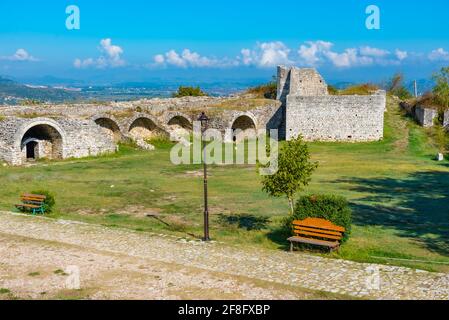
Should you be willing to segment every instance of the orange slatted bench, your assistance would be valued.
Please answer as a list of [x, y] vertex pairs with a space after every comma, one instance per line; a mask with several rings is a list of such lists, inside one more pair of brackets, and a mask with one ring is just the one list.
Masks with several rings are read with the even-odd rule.
[[327, 247], [332, 251], [339, 249], [341, 241], [346, 230], [342, 227], [334, 225], [333, 223], [327, 220], [318, 218], [308, 218], [302, 221], [298, 220], [293, 221], [294, 236], [287, 240], [291, 242], [290, 251], [293, 251], [294, 247], [294, 243], [301, 243]]
[[44, 214], [45, 212], [44, 204], [46, 199], [46, 196], [42, 195], [28, 194], [22, 194], [20, 198], [22, 202], [21, 204], [14, 205], [19, 209], [23, 211], [28, 210], [29, 210], [34, 214], [40, 213]]

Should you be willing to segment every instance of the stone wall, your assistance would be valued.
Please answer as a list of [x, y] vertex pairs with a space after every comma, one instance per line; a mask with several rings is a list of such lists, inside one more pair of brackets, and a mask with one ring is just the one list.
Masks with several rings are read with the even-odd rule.
[[347, 141], [351, 142], [362, 141], [375, 141], [383, 138], [384, 114], [386, 97], [385, 92], [381, 92], [370, 96], [315, 96], [313, 97], [289, 95], [287, 99], [287, 111], [286, 115], [287, 129], [287, 140], [296, 137], [300, 134], [308, 141]]
[[417, 121], [421, 126], [426, 127], [432, 127], [434, 124], [434, 120], [438, 115], [438, 113], [435, 109], [427, 108], [421, 106], [417, 106], [415, 109], [415, 117]]
[[443, 125], [448, 131], [449, 129], [449, 110], [447, 110], [444, 112], [444, 116]]
[[282, 66], [278, 66], [278, 93], [277, 97], [281, 102], [285, 103], [287, 95], [314, 96], [319, 96], [328, 95], [328, 91], [327, 84], [321, 76], [315, 69], [307, 68], [290, 68]]
[[[33, 142], [38, 144], [36, 156], [44, 156], [52, 159], [57, 158], [78, 158], [90, 156], [96, 156], [101, 154], [115, 151], [116, 147], [114, 142], [109, 136], [104, 134], [100, 127], [90, 120], [36, 118], [30, 119], [9, 117], [0, 122], [0, 158], [9, 163], [15, 165], [21, 165], [26, 159], [26, 143]], [[51, 128], [51, 135], [47, 132], [43, 132], [43, 128]]]

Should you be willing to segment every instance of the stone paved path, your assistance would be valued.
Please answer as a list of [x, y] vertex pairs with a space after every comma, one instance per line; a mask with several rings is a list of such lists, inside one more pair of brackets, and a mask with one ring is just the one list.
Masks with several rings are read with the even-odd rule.
[[217, 243], [205, 244], [164, 235], [141, 233], [131, 231], [81, 223], [20, 215], [2, 212], [0, 216], [0, 234], [12, 235], [73, 245], [118, 254], [124, 254], [134, 258], [144, 258], [180, 266], [186, 266], [235, 276], [239, 276], [292, 286], [371, 299], [440, 299], [449, 300], [449, 274], [433, 273], [400, 267], [358, 263], [349, 261], [329, 259], [300, 253], [291, 254], [286, 252], [258, 249], [244, 249]]

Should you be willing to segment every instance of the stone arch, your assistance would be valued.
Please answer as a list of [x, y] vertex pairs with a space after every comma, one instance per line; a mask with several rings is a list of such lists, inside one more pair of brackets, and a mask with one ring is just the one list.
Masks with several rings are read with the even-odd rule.
[[193, 124], [189, 117], [187, 115], [180, 113], [176, 113], [174, 114], [170, 114], [167, 118], [167, 125], [170, 126], [177, 126], [185, 129], [191, 131], [193, 130]]
[[50, 119], [41, 118], [39, 119], [34, 119], [21, 127], [17, 132], [15, 136], [15, 146], [19, 153], [20, 163], [22, 163], [29, 158], [37, 159], [41, 158], [56, 159], [61, 159], [65, 158], [65, 151], [66, 135], [57, 122]]
[[153, 117], [147, 114], [137, 114], [129, 120], [127, 127], [127, 131], [128, 135], [135, 139], [141, 139], [145, 140], [151, 138], [155, 136], [166, 135], [165, 131], [159, 126], [157, 120]]
[[102, 131], [107, 135], [116, 143], [120, 142], [122, 140], [122, 136], [121, 127], [120, 129], [119, 123], [113, 116], [107, 115], [97, 115], [91, 119], [94, 121], [100, 128], [101, 126]]
[[245, 113], [240, 113], [236, 115], [230, 123], [229, 127], [232, 133], [232, 141], [239, 141], [246, 138], [257, 138], [257, 123], [256, 119], [254, 115], [248, 112]]

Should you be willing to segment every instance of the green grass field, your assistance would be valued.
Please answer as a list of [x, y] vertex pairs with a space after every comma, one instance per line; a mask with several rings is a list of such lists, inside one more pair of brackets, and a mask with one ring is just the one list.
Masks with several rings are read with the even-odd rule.
[[[331, 193], [348, 197], [353, 209], [354, 224], [351, 239], [340, 252], [331, 255], [336, 258], [401, 265], [435, 271], [449, 271], [449, 161], [438, 163], [432, 159], [438, 150], [431, 133], [419, 127], [404, 116], [391, 100], [386, 118], [385, 139], [379, 142], [361, 144], [310, 143], [313, 158], [319, 162], [319, 167], [305, 193]], [[57, 206], [51, 217], [77, 220], [117, 227], [129, 228], [143, 232], [173, 233], [180, 236], [193, 235], [200, 237], [202, 232], [202, 178], [201, 165], [175, 166], [169, 161], [170, 145], [160, 144], [156, 152], [146, 152], [123, 146], [118, 154], [97, 158], [56, 162], [40, 162], [30, 167], [0, 167], [0, 210], [12, 210], [20, 193], [43, 188], [55, 193]], [[213, 166], [210, 171], [209, 185], [211, 213], [211, 235], [216, 240], [242, 246], [258, 246], [278, 250], [287, 248], [286, 235], [280, 232], [280, 224], [289, 211], [286, 199], [272, 199], [261, 191], [260, 178], [254, 166]], [[153, 214], [153, 218], [145, 217], [143, 212]]]

